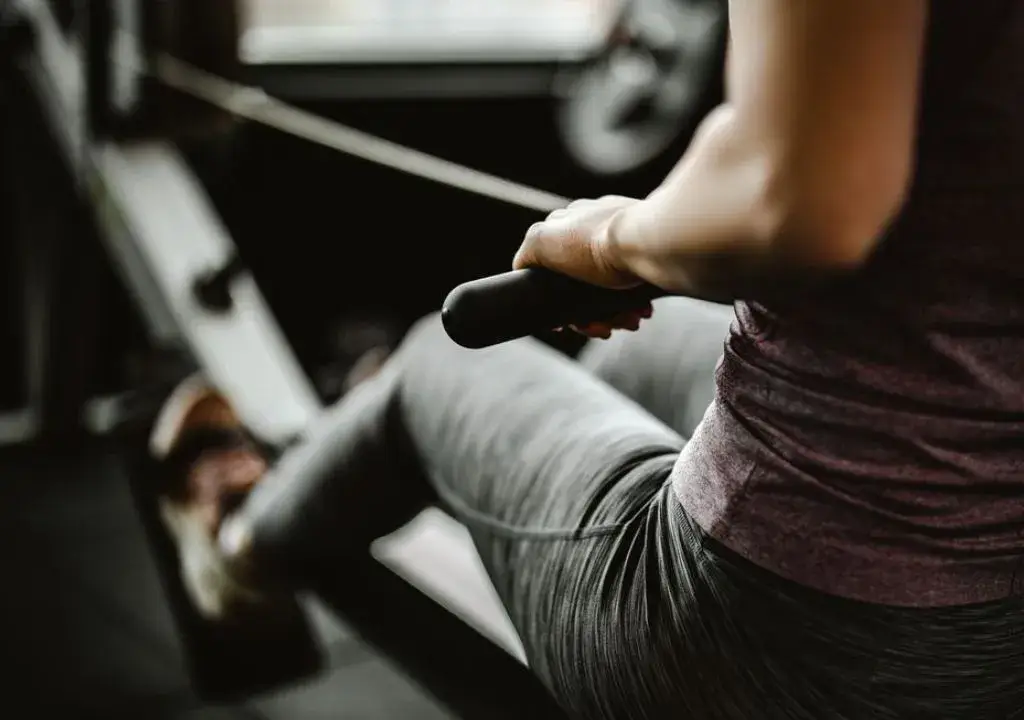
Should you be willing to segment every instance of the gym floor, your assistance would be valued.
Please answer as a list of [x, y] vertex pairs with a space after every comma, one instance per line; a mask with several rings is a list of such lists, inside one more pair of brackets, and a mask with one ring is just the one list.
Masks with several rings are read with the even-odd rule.
[[0, 595], [0, 665], [4, 669], [3, 704], [12, 708], [10, 717], [35, 718], [50, 712], [65, 718], [99, 719], [140, 718], [195, 720], [352, 718], [362, 720], [438, 720], [451, 716], [385, 660], [365, 646], [327, 613], [312, 607], [330, 660], [328, 669], [313, 681], [282, 693], [256, 698], [236, 706], [211, 706], [203, 703], [190, 689], [173, 624], [144, 535], [116, 456], [97, 447], [65, 454], [43, 456], [27, 449], [0, 451], [0, 562], [5, 578]]

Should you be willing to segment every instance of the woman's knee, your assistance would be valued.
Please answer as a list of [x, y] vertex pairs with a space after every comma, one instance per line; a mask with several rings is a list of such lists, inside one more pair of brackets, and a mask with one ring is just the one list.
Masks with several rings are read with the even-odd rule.
[[581, 362], [600, 375], [605, 372], [615, 373], [620, 365], [624, 371], [631, 366], [635, 370], [638, 360], [642, 368], [667, 359], [667, 365], [673, 367], [680, 361], [685, 362], [687, 354], [707, 355], [709, 352], [719, 354], [734, 314], [731, 307], [688, 298], [673, 297], [659, 300], [654, 303], [654, 313], [650, 319], [645, 320], [637, 332], [618, 332], [608, 340], [589, 343], [580, 356]]
[[444, 331], [440, 312], [435, 311], [423, 316], [412, 325], [406, 334], [402, 342], [402, 346], [438, 343], [444, 341], [453, 344]]
[[439, 312], [432, 312], [416, 321], [409, 329], [391, 358], [390, 371], [398, 371], [403, 378], [401, 385], [417, 384], [416, 377], [421, 376], [429, 382], [431, 377], [438, 381], [446, 369], [458, 363], [458, 355], [470, 352], [460, 347], [450, 339], [444, 329]]
[[731, 307], [685, 298], [666, 298], [655, 303], [655, 313], [636, 333], [621, 332], [606, 341], [592, 341], [580, 356], [580, 362], [599, 378], [644, 407], [685, 436], [689, 436], [712, 398], [714, 368], [721, 354], [733, 314]]

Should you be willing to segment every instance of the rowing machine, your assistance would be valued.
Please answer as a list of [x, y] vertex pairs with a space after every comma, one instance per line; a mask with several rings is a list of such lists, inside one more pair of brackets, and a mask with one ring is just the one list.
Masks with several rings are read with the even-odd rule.
[[[152, 66], [172, 51], [184, 53], [190, 67], [229, 75], [236, 38], [225, 30], [234, 10], [211, 22], [219, 29], [204, 41], [217, 47], [189, 50], [183, 34], [161, 34], [163, 26], [148, 4], [92, 0], [75, 5], [69, 22], [62, 26], [47, 0], [9, 0], [35, 34], [34, 46], [16, 62], [34, 91], [79, 192], [93, 207], [103, 243], [145, 320], [153, 346], [185, 352], [227, 396], [250, 429], [266, 443], [280, 446], [310, 432], [320, 418], [323, 407], [283, 335], [212, 205], [172, 139], [224, 131], [223, 114], [187, 111], [179, 92], [156, 86]], [[549, 716], [550, 703], [514, 657], [481, 649], [494, 646], [463, 624], [444, 623], [419, 592], [398, 592], [399, 583], [378, 562], [359, 568], [361, 585], [388, 588], [394, 602], [385, 608], [368, 601], [352, 583], [319, 589], [329, 602], [359, 622], [359, 628], [464, 717], [498, 718], [525, 715], [531, 697], [534, 715]], [[425, 528], [407, 540], [391, 537], [376, 549], [381, 561], [420, 587], [445, 588], [433, 594], [449, 607], [460, 605], [460, 587], [415, 573], [417, 539], [433, 532], [444, 553], [454, 557], [471, 549], [465, 537], [426, 516]], [[466, 609], [460, 612], [491, 638], [510, 638], [506, 617], [500, 610], [474, 614]], [[427, 627], [447, 627], [446, 654], [440, 657], [428, 641], [418, 642]], [[189, 13], [214, 4], [196, 0], [169, 0], [161, 5]], [[488, 592], [488, 582], [472, 567], [462, 583]], [[241, 685], [219, 688], [206, 684], [209, 695], [236, 696]], [[513, 183], [492, 181], [483, 193], [508, 194]], [[481, 174], [466, 170], [454, 175], [456, 183], [480, 182]], [[525, 195], [531, 203], [551, 202], [540, 192]], [[433, 162], [451, 176], [450, 163]], [[475, 656], [472, 668], [457, 658]], [[504, 643], [515, 653], [514, 635]], [[516, 687], [514, 699], [508, 696], [508, 687]], [[178, 572], [172, 564], [165, 574]]]

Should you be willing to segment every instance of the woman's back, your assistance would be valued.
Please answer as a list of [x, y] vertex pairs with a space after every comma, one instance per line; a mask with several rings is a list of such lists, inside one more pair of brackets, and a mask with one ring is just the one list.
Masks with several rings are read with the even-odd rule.
[[1024, 557], [1024, 4], [1016, 0], [933, 0], [922, 101], [915, 184], [905, 208], [871, 261], [856, 276], [789, 305], [741, 304], [719, 373], [718, 399], [681, 461], [688, 482], [676, 485], [685, 506], [704, 528], [746, 557], [785, 576], [832, 593], [869, 601], [911, 605], [945, 605], [992, 599], [1010, 594], [1018, 558]]

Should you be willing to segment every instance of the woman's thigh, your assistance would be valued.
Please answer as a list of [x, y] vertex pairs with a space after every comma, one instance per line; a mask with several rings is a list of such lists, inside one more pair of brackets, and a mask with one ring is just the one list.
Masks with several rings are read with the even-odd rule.
[[714, 374], [734, 314], [733, 307], [685, 298], [666, 298], [655, 302], [655, 312], [636, 333], [618, 332], [610, 340], [590, 342], [580, 354], [579, 362], [598, 377], [638, 403], [685, 438], [689, 439], [714, 396]]
[[[397, 417], [400, 428], [442, 504], [468, 527], [489, 574], [523, 642], [531, 666], [575, 716], [594, 718], [665, 718], [664, 712], [700, 708], [702, 695], [716, 695], [715, 686], [691, 668], [703, 652], [688, 624], [715, 595], [701, 590], [701, 548], [667, 481], [684, 440], [677, 431], [582, 366], [535, 342], [525, 341], [481, 351], [465, 351], [450, 342], [434, 319], [417, 326], [395, 359], [399, 383]], [[634, 373], [647, 371], [640, 355], [629, 349], [617, 357], [632, 357]], [[692, 331], [693, 324], [668, 322], [663, 334]], [[721, 344], [720, 333], [702, 332], [707, 348]], [[708, 349], [700, 369], [710, 375], [713, 366]]]
[[[669, 299], [658, 302], [654, 316], [638, 333], [625, 333], [586, 349], [577, 363], [534, 341], [524, 340], [482, 350], [463, 350], [448, 339], [435, 315], [420, 322], [410, 333], [387, 372], [397, 384], [397, 423], [439, 499], [471, 527], [486, 526], [493, 532], [556, 534], [575, 530], [582, 521], [594, 522], [595, 502], [630, 485], [622, 480], [648, 460], [675, 459], [710, 401], [714, 386], [714, 371], [731, 315], [729, 308], [691, 300]], [[649, 498], [661, 488], [644, 486]], [[614, 525], [625, 517], [607, 517], [606, 522]]]
[[713, 370], [728, 326], [729, 310], [685, 302], [662, 303], [646, 330], [588, 350], [579, 365], [532, 341], [477, 352], [462, 350], [448, 341], [435, 318], [421, 324], [397, 361], [399, 423], [435, 493], [469, 528], [486, 567], [522, 639], [531, 666], [574, 717], [652, 719], [678, 717], [894, 720], [900, 717], [939, 717], [947, 707], [958, 717], [1010, 717], [1021, 701], [1020, 645], [1003, 641], [1021, 634], [1020, 604], [933, 611], [878, 607], [827, 596], [776, 577], [716, 544], [688, 519], [666, 481], [687, 433], [699, 420], [713, 390]]
[[[413, 506], [434, 497], [468, 527], [488, 572], [521, 637], [532, 668], [575, 715], [591, 718], [664, 717], [663, 711], [700, 707], [697, 700], [713, 690], [694, 664], [701, 654], [684, 622], [704, 615], [700, 543], [684, 542], [692, 531], [671, 494], [667, 479], [685, 441], [680, 433], [584, 366], [532, 340], [476, 351], [459, 348], [446, 336], [436, 315], [419, 322], [381, 373], [330, 409], [318, 431], [323, 436], [287, 453], [274, 473], [288, 479], [290, 467], [305, 467], [298, 479], [263, 489], [260, 507], [274, 507], [257, 527], [264, 546], [320, 548], [326, 541], [348, 545], [406, 521]], [[619, 353], [639, 376], [650, 372], [671, 383], [670, 358], [635, 347]], [[636, 335], [679, 345], [673, 334], [691, 333], [691, 324], [659, 306], [658, 320]], [[608, 360], [598, 365], [624, 376], [628, 365]], [[696, 376], [712, 372], [706, 359]], [[673, 397], [680, 398], [679, 371]], [[685, 354], [676, 365], [686, 367]]]

